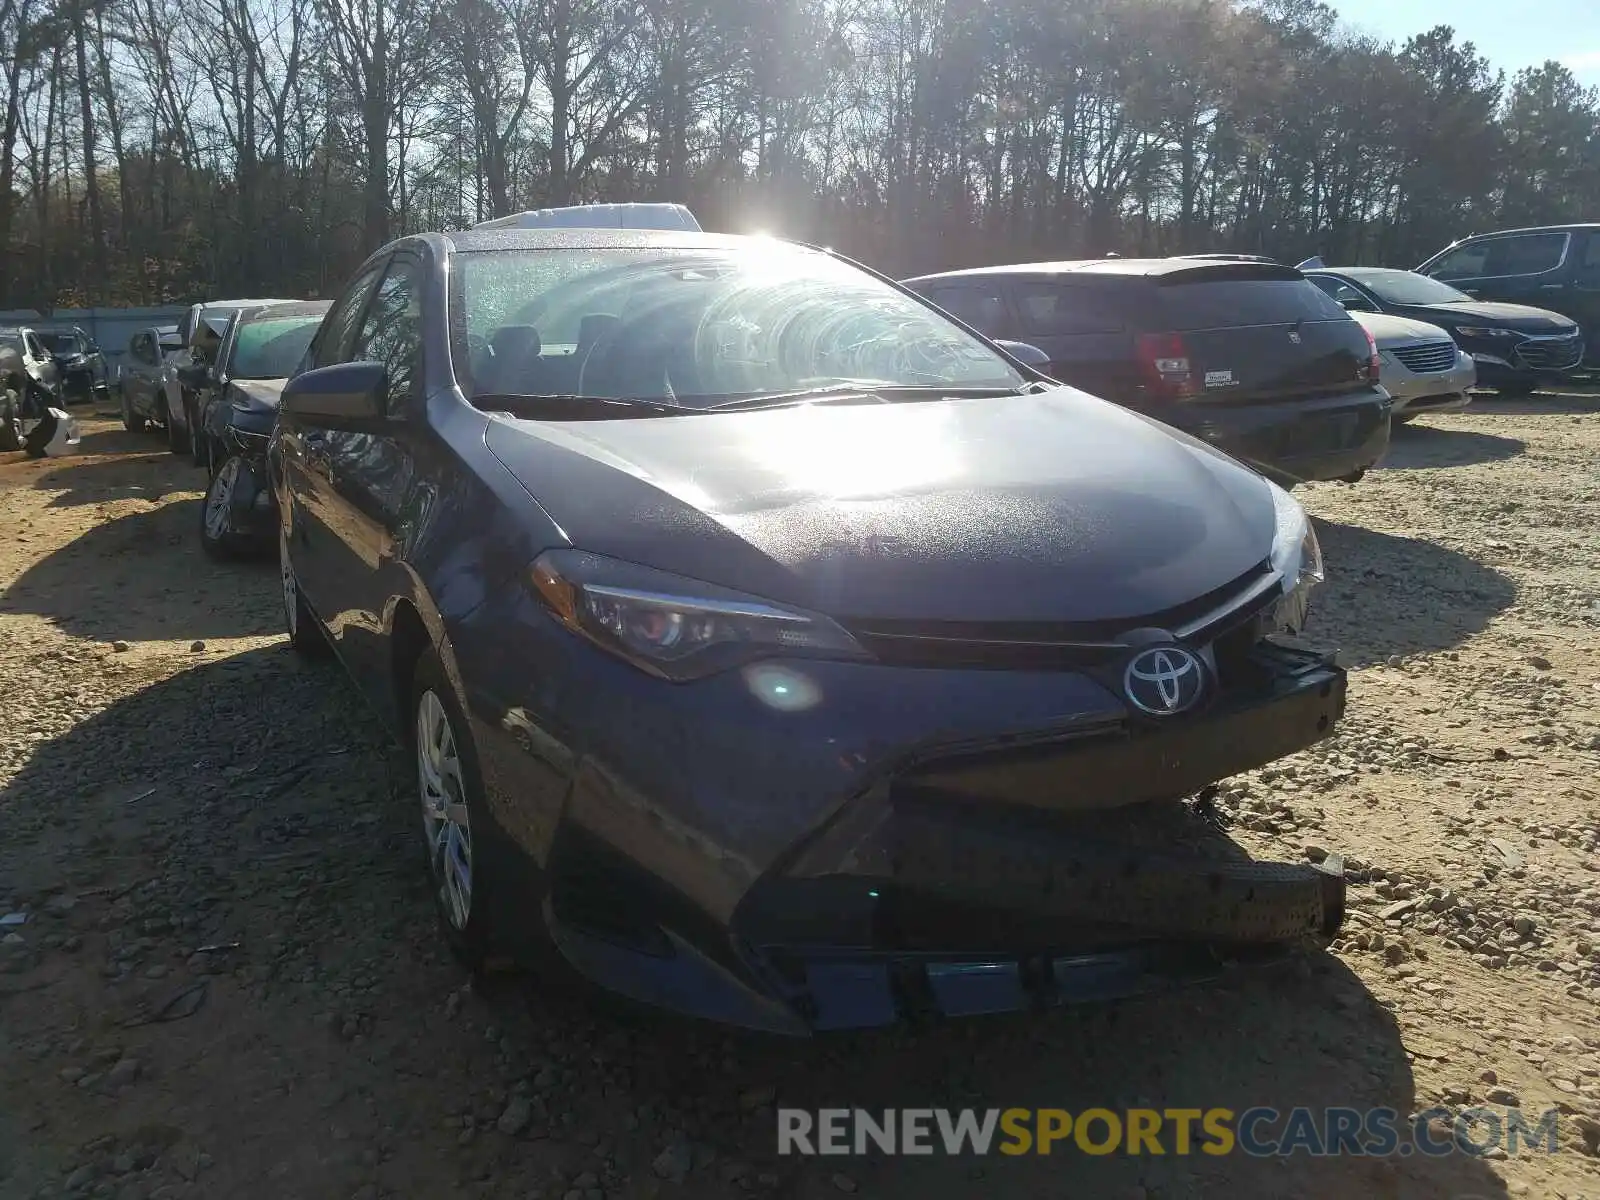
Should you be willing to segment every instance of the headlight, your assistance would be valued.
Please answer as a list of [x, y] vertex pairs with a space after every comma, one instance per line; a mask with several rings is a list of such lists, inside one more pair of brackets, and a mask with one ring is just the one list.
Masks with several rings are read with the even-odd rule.
[[1509, 338], [1522, 336], [1515, 331], [1501, 328], [1468, 326], [1457, 326], [1456, 333], [1462, 336], [1484, 338]]
[[871, 657], [845, 630], [826, 617], [778, 605], [719, 586], [580, 551], [554, 550], [542, 554], [531, 567], [531, 581], [537, 595], [568, 629], [647, 672], [676, 682], [699, 678], [761, 657], [791, 656], [866, 659]]
[[1301, 505], [1279, 486], [1269, 483], [1275, 508], [1276, 526], [1270, 564], [1283, 578], [1285, 593], [1274, 610], [1275, 627], [1299, 634], [1303, 630], [1309, 609], [1309, 600], [1312, 589], [1326, 579], [1320, 546], [1311, 522]]

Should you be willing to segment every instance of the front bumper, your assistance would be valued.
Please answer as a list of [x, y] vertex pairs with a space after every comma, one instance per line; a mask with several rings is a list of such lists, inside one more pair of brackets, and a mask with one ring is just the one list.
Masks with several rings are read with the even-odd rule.
[[1576, 337], [1528, 337], [1518, 341], [1507, 339], [1486, 340], [1482, 339], [1463, 340], [1462, 345], [1470, 354], [1477, 368], [1478, 384], [1490, 388], [1563, 383], [1581, 371], [1587, 351], [1581, 334]]
[[[1343, 915], [1343, 879], [1309, 867], [1254, 862], [1218, 831], [1199, 837], [1185, 805], [1137, 803], [1180, 798], [1325, 738], [1344, 711], [1345, 675], [1327, 657], [1258, 642], [1210, 711], [1164, 724], [1137, 723], [1102, 683], [1080, 671], [951, 670], [795, 660], [679, 686], [648, 678], [556, 629], [524, 639], [530, 615], [514, 587], [488, 599], [452, 635], [458, 661], [469, 662], [468, 701], [492, 814], [527, 890], [513, 908], [525, 925], [535, 911], [564, 958], [595, 983], [639, 1001], [742, 1026], [792, 1033], [883, 1024], [922, 1012], [964, 1015], [1115, 995], [1209, 974], [1234, 958], [1268, 957], [1335, 932]], [[815, 702], [799, 712], [761, 698], [776, 673]]]
[[1471, 356], [1458, 351], [1455, 365], [1448, 371], [1418, 373], [1410, 370], [1388, 351], [1382, 351], [1382, 384], [1394, 400], [1393, 415], [1409, 415], [1424, 411], [1447, 411], [1467, 407], [1471, 402], [1470, 391], [1477, 383], [1477, 370]]
[[1392, 400], [1382, 388], [1362, 388], [1352, 393], [1235, 405], [1194, 403], [1154, 415], [1240, 459], [1281, 484], [1342, 479], [1373, 467], [1389, 448]]

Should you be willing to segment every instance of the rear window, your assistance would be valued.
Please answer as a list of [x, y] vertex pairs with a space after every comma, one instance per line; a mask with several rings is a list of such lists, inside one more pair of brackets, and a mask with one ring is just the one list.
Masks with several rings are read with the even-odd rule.
[[1159, 288], [1165, 328], [1180, 332], [1222, 328], [1294, 323], [1300, 321], [1334, 321], [1351, 319], [1340, 305], [1308, 280], [1263, 279], [1259, 280], [1221, 280], [1168, 283]]

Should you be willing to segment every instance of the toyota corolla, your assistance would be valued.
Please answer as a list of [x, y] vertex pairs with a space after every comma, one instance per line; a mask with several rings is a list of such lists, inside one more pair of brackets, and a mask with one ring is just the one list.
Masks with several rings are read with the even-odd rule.
[[405, 238], [374, 255], [335, 303], [284, 396], [270, 455], [290, 642], [305, 655], [333, 651], [414, 754], [416, 822], [428, 852], [444, 938], [473, 967], [533, 955], [636, 1000], [744, 1026], [795, 1033], [887, 1023], [914, 1013], [985, 1013], [1118, 993], [1332, 936], [1343, 914], [1338, 871], [1253, 861], [1192, 814], [1213, 782], [1299, 750], [1328, 735], [1344, 709], [1344, 672], [1297, 637], [1323, 566], [1312, 524], [1290, 495], [1201, 441], [1052, 381], [886, 278], [823, 250], [778, 241], [678, 231], [484, 230]]

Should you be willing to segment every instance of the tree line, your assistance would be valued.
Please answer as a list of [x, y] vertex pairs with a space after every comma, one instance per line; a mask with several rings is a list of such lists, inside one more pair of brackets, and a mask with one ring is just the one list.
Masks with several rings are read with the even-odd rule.
[[687, 202], [709, 229], [771, 232], [824, 243], [894, 274], [1043, 258], [1229, 250], [1407, 266], [1472, 230], [1600, 217], [1600, 94], [1555, 62], [1507, 76], [1444, 25], [1391, 45], [1350, 32], [1314, 0], [335, 0], [0, 0], [0, 66], [6, 107], [0, 151], [0, 306], [187, 302], [208, 295], [330, 296], [370, 250], [402, 232], [456, 228], [523, 208], [603, 199]]

